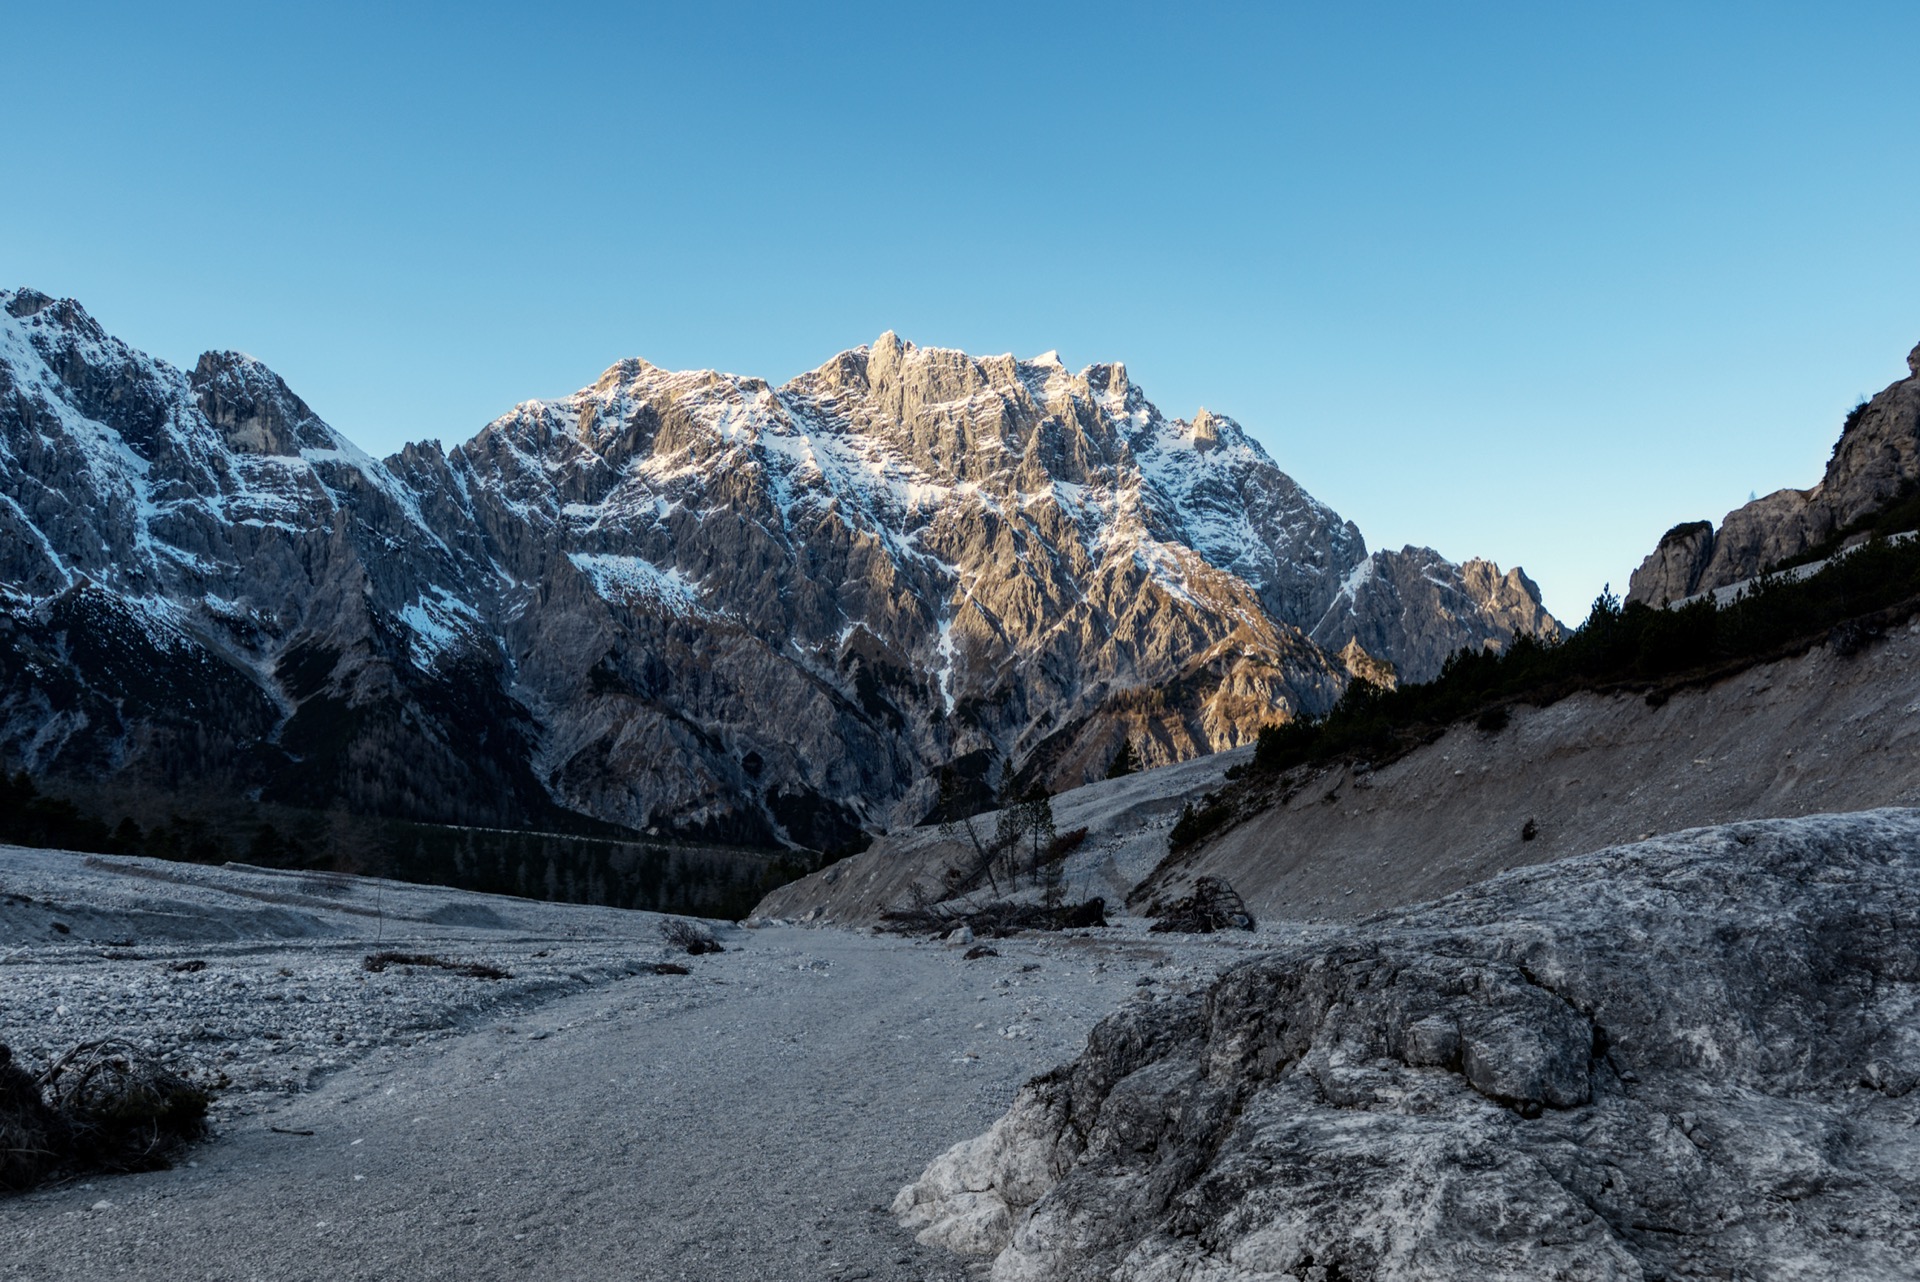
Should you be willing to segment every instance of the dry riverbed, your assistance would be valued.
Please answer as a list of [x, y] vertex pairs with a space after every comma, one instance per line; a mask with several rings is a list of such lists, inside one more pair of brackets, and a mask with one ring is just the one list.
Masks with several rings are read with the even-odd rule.
[[[195, 1279], [597, 1277], [654, 1279], [963, 1278], [968, 1268], [951, 1256], [919, 1246], [884, 1213], [894, 1193], [948, 1145], [986, 1129], [1023, 1079], [1077, 1054], [1092, 1023], [1121, 1005], [1189, 990], [1280, 934], [1204, 939], [1147, 936], [1140, 925], [993, 942], [1000, 955], [967, 961], [959, 945], [799, 927], [720, 928], [724, 954], [676, 957], [659, 939], [655, 915], [495, 898], [426, 887], [0, 848], [0, 1039], [32, 1065], [87, 1037], [124, 1036], [218, 1090], [213, 1136], [170, 1172], [83, 1180], [0, 1201], [0, 1279], [164, 1276]], [[512, 977], [482, 980], [437, 967], [362, 965], [379, 950], [487, 963]], [[693, 973], [655, 974], [671, 958]]]

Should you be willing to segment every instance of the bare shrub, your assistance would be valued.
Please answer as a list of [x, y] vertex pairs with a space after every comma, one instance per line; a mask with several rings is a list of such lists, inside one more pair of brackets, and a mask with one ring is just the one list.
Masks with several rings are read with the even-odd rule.
[[1021, 930], [1056, 930], [1106, 926], [1104, 898], [1095, 897], [1076, 904], [1050, 906], [1026, 902], [1000, 901], [963, 907], [951, 904], [935, 904], [899, 909], [885, 913], [880, 921], [883, 928], [898, 933], [943, 937], [964, 925], [981, 937], [1005, 937]]
[[45, 1106], [56, 1119], [54, 1166], [120, 1172], [162, 1169], [175, 1149], [204, 1134], [209, 1094], [127, 1043], [106, 1039], [80, 1044], [56, 1062], [39, 1080]]
[[710, 929], [697, 922], [681, 918], [670, 918], [660, 921], [658, 928], [661, 937], [671, 946], [682, 950], [691, 955], [723, 952], [724, 948], [715, 938]]
[[0, 1044], [0, 1191], [17, 1191], [35, 1184], [55, 1165], [64, 1146], [65, 1130], [60, 1118], [44, 1103], [39, 1080], [13, 1061], [10, 1049]]
[[1204, 876], [1196, 879], [1192, 893], [1169, 906], [1150, 929], [1151, 933], [1209, 933], [1230, 928], [1252, 931], [1256, 923], [1241, 897], [1224, 878]]

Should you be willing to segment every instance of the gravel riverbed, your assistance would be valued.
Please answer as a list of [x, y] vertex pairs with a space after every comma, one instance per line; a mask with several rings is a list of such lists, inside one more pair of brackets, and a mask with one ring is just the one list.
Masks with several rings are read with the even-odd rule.
[[[0, 1278], [366, 1278], [911, 1279], [967, 1277], [963, 1261], [918, 1245], [884, 1213], [894, 1193], [951, 1143], [986, 1129], [1022, 1080], [1076, 1054], [1093, 1022], [1121, 1005], [1188, 990], [1279, 936], [1149, 937], [1141, 925], [993, 941], [999, 955], [968, 961], [961, 946], [836, 930], [716, 927], [727, 952], [687, 958], [660, 941], [656, 915], [523, 901], [373, 881], [0, 848], [0, 1040], [33, 1065], [88, 1037], [123, 1036], [217, 1090], [213, 1136], [168, 1172], [83, 1180], [0, 1201]], [[496, 981], [420, 966], [363, 967], [378, 950], [481, 962], [511, 974]], [[668, 959], [688, 966], [688, 976], [654, 973]]]

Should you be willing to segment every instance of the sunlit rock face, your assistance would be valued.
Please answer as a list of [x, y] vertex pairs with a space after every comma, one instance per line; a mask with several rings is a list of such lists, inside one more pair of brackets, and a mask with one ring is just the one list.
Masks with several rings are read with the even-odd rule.
[[573, 397], [524, 403], [451, 451], [429, 441], [378, 461], [357, 450], [254, 359], [211, 352], [186, 373], [107, 336], [78, 305], [22, 290], [0, 295], [0, 592], [0, 746], [9, 764], [47, 772], [206, 781], [270, 799], [438, 819], [522, 823], [585, 816], [647, 832], [826, 847], [927, 813], [940, 767], [956, 762], [963, 786], [1008, 758], [1030, 779], [1061, 787], [1100, 774], [1123, 736], [1154, 764], [1248, 742], [1265, 723], [1329, 705], [1349, 680], [1348, 644], [1417, 681], [1454, 649], [1558, 630], [1526, 576], [1417, 549], [1369, 556], [1358, 530], [1304, 492], [1228, 417], [1166, 420], [1117, 364], [1070, 372], [1055, 358], [976, 357], [884, 336], [778, 388], [753, 378], [622, 361]]
[[1888, 386], [1849, 415], [1821, 482], [1806, 490], [1783, 489], [1754, 500], [1727, 514], [1717, 530], [1704, 520], [1671, 528], [1632, 576], [1627, 599], [1656, 606], [1748, 580], [1786, 560], [1808, 551], [1862, 518], [1911, 493], [1920, 482], [1920, 348], [1908, 354], [1909, 376]]

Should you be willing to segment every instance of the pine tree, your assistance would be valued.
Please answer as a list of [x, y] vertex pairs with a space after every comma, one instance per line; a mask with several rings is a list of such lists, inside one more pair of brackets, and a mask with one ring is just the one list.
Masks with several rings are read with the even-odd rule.
[[1015, 776], [1010, 760], [1003, 760], [996, 790], [999, 812], [994, 834], [994, 850], [1006, 863], [1010, 887], [1018, 889], [1021, 867], [1020, 850], [1022, 838], [1028, 830], [1030, 816], [1025, 804], [1016, 791]]
[[1043, 890], [1044, 901], [1049, 908], [1059, 906], [1064, 876], [1064, 856], [1055, 854], [1053, 847], [1057, 839], [1057, 830], [1050, 797], [1043, 789], [1036, 788], [1022, 804], [1025, 828], [1031, 844], [1032, 857], [1031, 864]]
[[1139, 767], [1132, 741], [1128, 738], [1123, 740], [1122, 744], [1109, 767], [1105, 777], [1109, 779], [1122, 777], [1136, 772]]

